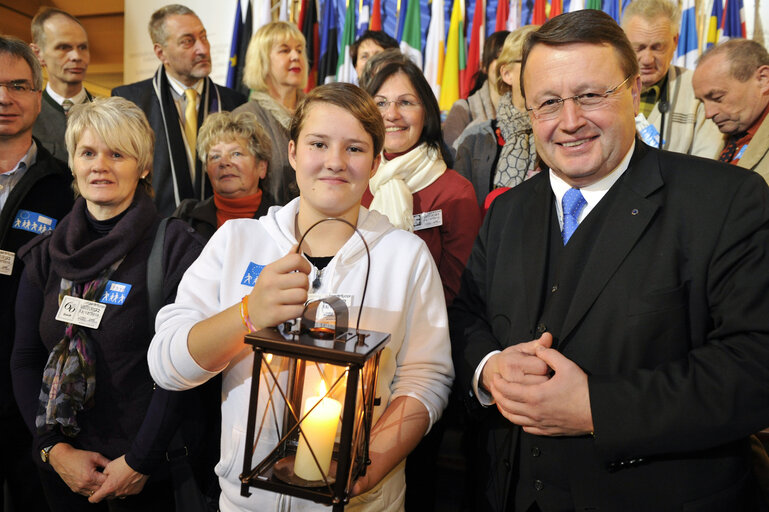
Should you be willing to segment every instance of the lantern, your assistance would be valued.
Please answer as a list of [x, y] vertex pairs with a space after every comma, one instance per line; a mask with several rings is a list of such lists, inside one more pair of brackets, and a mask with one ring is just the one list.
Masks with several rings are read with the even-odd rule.
[[250, 496], [250, 486], [332, 505], [335, 512], [342, 511], [347, 503], [355, 480], [364, 475], [369, 461], [369, 440], [373, 419], [380, 354], [390, 335], [385, 333], [347, 328], [348, 307], [340, 297], [333, 296], [307, 303], [301, 319], [245, 335], [245, 342], [253, 346], [254, 356], [241, 487], [241, 495]]

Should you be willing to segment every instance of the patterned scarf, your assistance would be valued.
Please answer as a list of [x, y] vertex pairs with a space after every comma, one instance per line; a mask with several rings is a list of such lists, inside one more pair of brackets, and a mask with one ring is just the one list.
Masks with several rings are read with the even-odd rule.
[[[59, 424], [63, 433], [70, 437], [75, 437], [80, 431], [76, 418], [79, 411], [92, 407], [95, 390], [95, 373], [93, 348], [86, 328], [68, 322], [63, 339], [52, 349], [44, 369], [36, 423], [36, 427], [39, 434], [54, 430]], [[61, 279], [59, 304], [66, 295], [93, 301], [101, 296], [112, 273], [122, 262], [124, 258], [120, 259], [101, 272], [94, 280], [82, 283], [75, 283], [66, 279]]]
[[497, 110], [497, 123], [505, 143], [501, 150], [494, 175], [494, 188], [505, 187], [513, 187], [521, 183], [526, 177], [528, 172], [534, 169], [537, 161], [532, 129], [528, 115], [517, 110], [512, 103], [511, 93], [508, 92], [501, 97]]

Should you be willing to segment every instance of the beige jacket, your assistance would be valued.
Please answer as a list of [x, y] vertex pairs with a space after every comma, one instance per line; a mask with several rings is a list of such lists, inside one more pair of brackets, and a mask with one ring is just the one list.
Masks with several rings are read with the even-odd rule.
[[[665, 115], [664, 140], [663, 149], [671, 151], [709, 158], [716, 158], [718, 154], [716, 150], [722, 142], [722, 136], [715, 124], [705, 118], [705, 109], [701, 102], [695, 98], [692, 83], [692, 71], [672, 65], [668, 71], [667, 96], [671, 108]], [[659, 112], [659, 102], [657, 102], [648, 118], [649, 123], [654, 125], [659, 132], [663, 115]]]
[[[741, 167], [753, 170], [759, 174], [769, 183], [769, 116], [767, 116], [751, 140], [744, 154], [737, 164]], [[723, 148], [723, 138], [721, 145]]]

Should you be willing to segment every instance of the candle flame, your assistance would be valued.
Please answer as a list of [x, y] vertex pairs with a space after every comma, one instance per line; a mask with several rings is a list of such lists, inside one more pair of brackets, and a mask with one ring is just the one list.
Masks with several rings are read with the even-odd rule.
[[319, 383], [318, 390], [320, 398], [321, 397], [325, 396], [327, 391], [324, 380], [322, 378]]
[[264, 357], [265, 360], [268, 365], [271, 363], [273, 356], [274, 355], [270, 353], [266, 353]]

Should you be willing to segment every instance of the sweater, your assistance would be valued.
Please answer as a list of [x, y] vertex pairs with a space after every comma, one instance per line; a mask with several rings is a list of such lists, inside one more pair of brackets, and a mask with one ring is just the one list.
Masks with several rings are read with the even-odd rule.
[[[453, 377], [446, 312], [437, 270], [424, 243], [412, 234], [392, 227], [383, 215], [361, 208], [357, 224], [370, 249], [371, 268], [360, 328], [390, 333], [391, 337], [381, 356], [377, 388], [381, 403], [374, 411], [374, 423], [387, 405], [399, 395], [418, 399], [428, 411], [431, 425], [437, 420], [446, 404]], [[274, 207], [260, 220], [240, 219], [227, 222], [216, 232], [182, 280], [175, 303], [164, 307], [158, 315], [157, 332], [148, 352], [150, 371], [158, 384], [169, 389], [187, 389], [201, 384], [216, 374], [200, 367], [187, 350], [187, 335], [194, 325], [239, 302], [252, 288], [245, 279], [252, 264], [266, 265], [284, 256], [297, 243], [294, 226], [300, 200], [296, 199], [282, 208]], [[240, 496], [240, 484], [253, 362], [253, 352], [244, 349], [223, 371], [221, 460], [216, 468], [222, 490], [221, 511], [329, 510], [326, 506], [253, 488], [250, 499]], [[349, 319], [357, 318], [367, 267], [366, 249], [357, 235], [352, 235], [322, 272], [319, 288], [310, 290], [320, 295], [347, 294], [352, 295]], [[402, 462], [373, 490], [352, 500], [346, 511], [402, 511], [405, 486]], [[252, 462], [256, 465], [275, 445], [277, 438], [271, 418], [266, 422]], [[314, 267], [309, 277], [311, 284], [319, 274]], [[262, 378], [260, 393], [266, 393], [266, 380]], [[282, 399], [276, 395], [273, 403], [282, 404]], [[260, 397], [261, 405], [266, 402], [267, 394]]]

